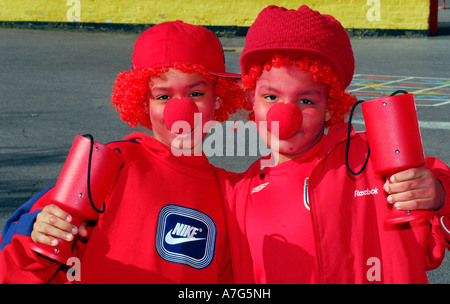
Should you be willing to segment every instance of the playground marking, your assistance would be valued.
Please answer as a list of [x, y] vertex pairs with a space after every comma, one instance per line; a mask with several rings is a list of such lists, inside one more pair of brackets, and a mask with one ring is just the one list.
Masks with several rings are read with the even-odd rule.
[[[355, 74], [353, 80], [348, 89], [349, 92], [354, 93], [354, 96], [359, 99], [370, 100], [385, 96], [389, 96], [394, 91], [401, 89], [414, 94], [417, 107], [427, 106], [438, 107], [445, 106], [450, 104], [450, 79], [446, 79], [430, 77], [395, 76], [379, 75]], [[447, 122], [443, 122], [445, 126]]]

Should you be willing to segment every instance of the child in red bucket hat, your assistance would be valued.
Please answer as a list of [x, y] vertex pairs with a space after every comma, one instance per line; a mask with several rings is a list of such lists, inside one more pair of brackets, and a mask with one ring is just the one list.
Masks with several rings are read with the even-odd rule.
[[[212, 120], [224, 121], [242, 107], [245, 95], [238, 82], [239, 75], [226, 73], [223, 51], [219, 39], [205, 28], [179, 21], [155, 25], [140, 35], [136, 42], [132, 60], [132, 70], [119, 73], [114, 85], [111, 103], [131, 127], [142, 126], [153, 131], [153, 136], [138, 132], [129, 135], [121, 141], [110, 143], [109, 147], [119, 149], [124, 159], [124, 164], [105, 202], [106, 210], [94, 225], [76, 227], [70, 223], [71, 215], [54, 205], [45, 206], [52, 189], [46, 189], [27, 203], [7, 225], [2, 238], [0, 276], [0, 282], [57, 283], [74, 281], [84, 283], [232, 283], [229, 245], [220, 192], [215, 174], [205, 155], [197, 152]], [[75, 275], [66, 272], [68, 267], [46, 259], [29, 250], [28, 245], [33, 241], [54, 245], [58, 238], [69, 240], [76, 238], [73, 253], [79, 260]], [[186, 123], [175, 127], [178, 122]]]
[[189, 74], [195, 72], [199, 73], [208, 79], [218, 81], [214, 92], [223, 104], [215, 112], [214, 120], [221, 121], [227, 120], [229, 114], [233, 114], [242, 107], [242, 95], [236, 80], [240, 75], [226, 72], [223, 52], [221, 44], [215, 35], [204, 28], [179, 21], [158, 24], [145, 32], [137, 39], [132, 59], [131, 70], [119, 74], [115, 82], [112, 97], [112, 103], [120, 114], [122, 119], [132, 127], [140, 125], [152, 130], [152, 126], [148, 112], [148, 79], [157, 78], [171, 67], [176, 70]]
[[[339, 22], [331, 16], [321, 14], [304, 5], [293, 11], [272, 5], [262, 10], [248, 32], [241, 60], [242, 81], [253, 105], [252, 119], [256, 120], [259, 134], [272, 150], [272, 154], [255, 162], [244, 174], [234, 175], [218, 169], [225, 201], [232, 253], [234, 280], [240, 283], [427, 283], [426, 270], [438, 267], [445, 253], [446, 241], [439, 219], [450, 213], [449, 193], [450, 189], [449, 168], [436, 158], [427, 157], [425, 166], [400, 172], [388, 181], [374, 170], [370, 159], [365, 170], [360, 176], [352, 176], [345, 167], [346, 142], [351, 139], [350, 163], [351, 168], [360, 168], [365, 160], [368, 146], [365, 133], [351, 133], [351, 138], [347, 138], [348, 124], [343, 121], [356, 100], [345, 91], [352, 79], [354, 68], [354, 59], [349, 37]], [[430, 218], [397, 225], [384, 225], [383, 220], [388, 216], [393, 203], [400, 209], [433, 209], [438, 211]], [[269, 120], [279, 122], [279, 134], [268, 128]]]

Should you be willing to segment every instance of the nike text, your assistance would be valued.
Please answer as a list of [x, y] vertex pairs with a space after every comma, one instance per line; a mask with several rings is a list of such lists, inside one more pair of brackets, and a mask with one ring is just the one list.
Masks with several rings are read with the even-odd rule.
[[[174, 229], [169, 231], [166, 235], [165, 238], [166, 243], [171, 245], [175, 245], [185, 243], [202, 240], [205, 240], [205, 238], [196, 238], [195, 236], [198, 232], [202, 232], [202, 228], [197, 228], [189, 225], [178, 223], [177, 223]], [[180, 236], [177, 238], [173, 238], [172, 235], [176, 236]]]
[[192, 226], [179, 223], [178, 222], [173, 230], [172, 234], [175, 235], [189, 238], [193, 238], [198, 233], [196, 232], [202, 231], [201, 228], [197, 228]]

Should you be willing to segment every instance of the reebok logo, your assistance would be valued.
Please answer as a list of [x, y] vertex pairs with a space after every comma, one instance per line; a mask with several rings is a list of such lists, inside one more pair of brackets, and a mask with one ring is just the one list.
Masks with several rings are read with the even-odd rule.
[[370, 195], [374, 195], [378, 194], [378, 188], [374, 187], [376, 188], [372, 189], [367, 188], [367, 189], [362, 191], [356, 190], [355, 189], [354, 196], [355, 197]]
[[207, 238], [198, 238], [194, 237], [196, 236], [198, 232], [202, 233], [202, 228], [199, 228], [192, 226], [184, 224], [178, 222], [175, 227], [175, 228], [170, 230], [166, 235], [165, 238], [165, 242], [168, 244], [172, 245], [202, 240], [204, 240]]
[[210, 265], [214, 257], [217, 230], [214, 221], [208, 215], [194, 209], [176, 205], [166, 205], [161, 210], [158, 216], [158, 220], [155, 241], [156, 250], [161, 258], [169, 262], [187, 265], [196, 269], [202, 269]]

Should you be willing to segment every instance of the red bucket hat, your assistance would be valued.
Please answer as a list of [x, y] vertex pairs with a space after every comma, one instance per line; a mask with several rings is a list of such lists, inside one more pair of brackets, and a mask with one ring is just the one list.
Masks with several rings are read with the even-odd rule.
[[157, 67], [159, 68], [170, 67], [177, 63], [181, 64], [200, 65], [204, 66], [211, 74], [218, 76], [239, 78], [240, 74], [226, 73], [224, 56], [222, 46], [219, 39], [211, 32], [205, 28], [200, 26], [190, 24], [177, 20], [178, 21], [166, 22], [153, 26], [140, 35], [135, 44], [134, 52], [132, 56], [132, 69], [139, 68]]
[[262, 10], [249, 30], [246, 37], [246, 43], [240, 61], [242, 75], [247, 74], [252, 65], [263, 63], [275, 54], [287, 56], [300, 57], [307, 56], [313, 59], [318, 59], [331, 66], [338, 77], [343, 89], [347, 88], [352, 79], [355, 65], [353, 53], [349, 37], [342, 25], [334, 17], [311, 10], [308, 6], [304, 5], [297, 10], [289, 10], [285, 8], [272, 5]]

